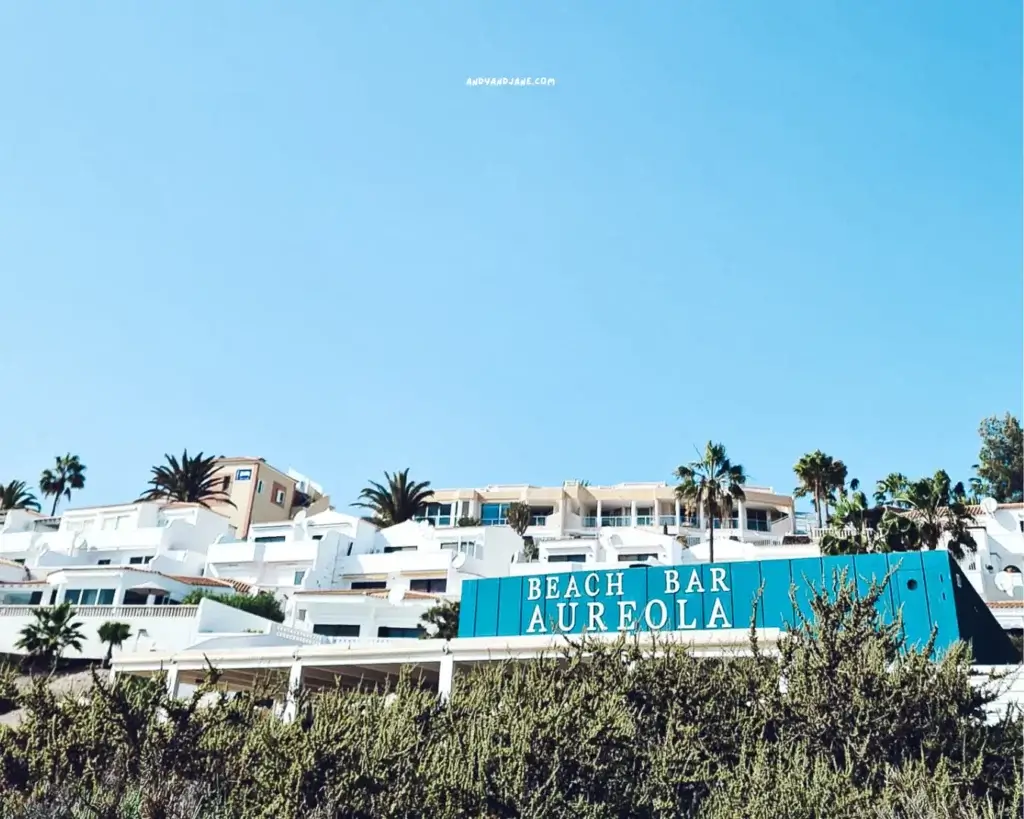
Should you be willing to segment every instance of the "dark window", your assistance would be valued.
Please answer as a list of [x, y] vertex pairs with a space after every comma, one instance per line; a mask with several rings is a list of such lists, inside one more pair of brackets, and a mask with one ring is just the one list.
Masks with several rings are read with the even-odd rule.
[[255, 538], [255, 543], [271, 543], [286, 542], [286, 536], [282, 535], [276, 536], [260, 536]]
[[360, 625], [331, 624], [315, 624], [313, 628], [313, 633], [318, 635], [342, 637], [358, 637], [360, 632]]
[[549, 556], [547, 562], [550, 563], [577, 562], [583, 563], [586, 562], [586, 557], [582, 554], [574, 554], [570, 555], [553, 555]]
[[24, 565], [25, 563], [25, 559], [15, 559], [13, 562], [19, 565]]
[[417, 546], [385, 546], [383, 550], [384, 553], [391, 553], [411, 551], [417, 551]]
[[144, 561], [144, 557], [133, 557], [129, 559], [129, 565], [141, 565]]
[[657, 554], [636, 554], [634, 555], [618, 555], [618, 562], [641, 562], [647, 560], [657, 560]]
[[439, 579], [412, 579], [410, 585], [410, 590], [413, 591], [440, 594], [446, 592], [447, 581], [444, 577]]
[[37, 605], [41, 603], [42, 592], [37, 591], [31, 593], [29, 603], [31, 605]]
[[317, 541], [322, 540], [323, 536], [323, 534], [317, 534], [312, 536], [312, 540]]
[[111, 560], [109, 559], [101, 559], [97, 561], [97, 565], [109, 565], [111, 564]]
[[386, 581], [356, 581], [352, 583], [351, 589], [356, 590], [377, 590], [386, 589]]
[[424, 631], [420, 628], [397, 627], [379, 626], [377, 636], [381, 638], [407, 638], [418, 639]]
[[100, 589], [97, 602], [98, 605], [112, 605], [114, 600], [115, 593], [115, 589]]

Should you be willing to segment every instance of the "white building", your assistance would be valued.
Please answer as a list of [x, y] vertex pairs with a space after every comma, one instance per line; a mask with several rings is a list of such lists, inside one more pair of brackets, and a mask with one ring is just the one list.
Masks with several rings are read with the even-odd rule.
[[[69, 510], [57, 519], [22, 510], [0, 513], [0, 651], [12, 651], [20, 630], [30, 621], [32, 606], [71, 601], [90, 628], [108, 620], [127, 621], [146, 651], [175, 651], [193, 646], [197, 634], [235, 640], [239, 632], [210, 632], [211, 623], [239, 627], [229, 614], [199, 616], [199, 608], [174, 605], [195, 589], [222, 594], [269, 592], [281, 601], [285, 622], [247, 621], [240, 633], [258, 632], [278, 646], [417, 638], [423, 613], [443, 599], [458, 598], [464, 579], [535, 574], [540, 563], [544, 572], [610, 569], [642, 563], [676, 565], [708, 561], [708, 536], [684, 525], [652, 524], [635, 497], [637, 526], [618, 525], [624, 521], [576, 527], [546, 516], [532, 527], [538, 562], [525, 562], [523, 541], [498, 518], [458, 527], [451, 509], [427, 507], [421, 521], [410, 521], [381, 531], [358, 517], [330, 510], [279, 522], [253, 524], [241, 541], [223, 516], [197, 505], [148, 503]], [[978, 552], [963, 562], [968, 577], [1007, 628], [1024, 628], [1024, 506], [987, 503], [975, 509]], [[816, 556], [820, 553], [816, 537], [767, 532], [755, 527], [714, 528], [715, 561], [727, 562]], [[663, 493], [663, 485], [625, 485], [632, 493]], [[82, 654], [101, 657], [103, 647], [90, 643]], [[798, 529], [796, 514], [786, 513], [785, 528]], [[469, 504], [465, 511], [485, 511]]]

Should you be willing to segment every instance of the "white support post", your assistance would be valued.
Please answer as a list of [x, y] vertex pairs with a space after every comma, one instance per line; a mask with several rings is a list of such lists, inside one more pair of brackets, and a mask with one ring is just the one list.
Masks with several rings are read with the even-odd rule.
[[178, 698], [179, 683], [178, 666], [173, 664], [167, 668], [166, 686], [168, 695], [173, 698]]
[[595, 528], [600, 529], [601, 525], [602, 511], [602, 501], [599, 499], [597, 502], [595, 524]]
[[637, 527], [637, 504], [635, 500], [632, 500], [630, 509], [631, 519], [630, 523], [631, 527]]
[[448, 700], [451, 694], [454, 674], [454, 659], [450, 654], [446, 654], [442, 658], [439, 665], [439, 673], [438, 694], [440, 699], [444, 702]]
[[302, 677], [302, 663], [296, 660], [292, 665], [290, 670], [284, 710], [282, 715], [285, 722], [290, 722], [295, 719], [297, 707], [297, 696], [301, 687]]
[[747, 527], [746, 520], [746, 509], [745, 502], [741, 500], [742, 501], [738, 501], [738, 528], [741, 534], [741, 539]]
[[675, 521], [677, 529], [677, 534], [679, 534], [682, 526], [681, 505], [679, 498], [676, 498], [675, 503]]

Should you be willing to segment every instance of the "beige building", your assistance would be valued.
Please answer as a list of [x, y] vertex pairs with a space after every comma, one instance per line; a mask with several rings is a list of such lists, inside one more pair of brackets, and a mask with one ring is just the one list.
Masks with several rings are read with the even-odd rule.
[[211, 504], [211, 508], [229, 518], [239, 538], [246, 538], [250, 524], [288, 521], [304, 508], [310, 515], [330, 508], [329, 499], [318, 484], [291, 469], [284, 473], [270, 465], [263, 458], [219, 458], [217, 474], [221, 481], [221, 487], [234, 504]]
[[[484, 526], [506, 525], [508, 505], [513, 502], [525, 502], [531, 506], [533, 523], [528, 533], [540, 539], [594, 531], [611, 527], [639, 527], [674, 535], [705, 531], [710, 525], [703, 515], [692, 515], [676, 500], [674, 486], [662, 482], [616, 484], [611, 486], [590, 486], [578, 481], [565, 481], [561, 487], [539, 487], [527, 485], [493, 485], [478, 489], [435, 490], [433, 499], [420, 517], [439, 527], [456, 526], [460, 518], [478, 518]], [[797, 528], [794, 501], [791, 496], [775, 493], [771, 487], [747, 486], [745, 490], [745, 500], [737, 504], [730, 519], [714, 522], [714, 528], [734, 530], [728, 533], [745, 539], [790, 534]]]

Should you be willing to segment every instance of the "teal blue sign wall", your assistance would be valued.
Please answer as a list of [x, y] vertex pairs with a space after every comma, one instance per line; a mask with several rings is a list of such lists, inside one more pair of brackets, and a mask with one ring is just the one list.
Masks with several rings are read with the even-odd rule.
[[[749, 627], [760, 589], [755, 624], [761, 628], [791, 629], [798, 621], [797, 611], [810, 618], [814, 587], [832, 589], [834, 577], [844, 572], [859, 594], [866, 594], [873, 581], [880, 582], [891, 569], [894, 573], [877, 606], [884, 622], [891, 622], [901, 609], [908, 647], [924, 645], [936, 625], [938, 651], [961, 639], [973, 642], [977, 663], [1008, 663], [1014, 655], [1008, 638], [968, 581], [944, 551], [891, 554], [628, 568], [587, 572], [555, 573], [466, 581], [462, 585], [459, 637], [488, 637], [628, 631], [696, 631]], [[795, 606], [789, 592], [795, 586]]]

